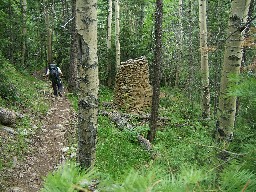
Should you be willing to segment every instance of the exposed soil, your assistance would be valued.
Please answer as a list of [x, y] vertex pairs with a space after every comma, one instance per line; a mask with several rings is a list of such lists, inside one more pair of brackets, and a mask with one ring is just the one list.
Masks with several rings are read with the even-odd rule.
[[46, 116], [42, 117], [39, 124], [34, 126], [37, 127], [36, 132], [28, 140], [28, 151], [24, 154], [22, 159], [17, 160], [17, 158], [13, 156], [13, 168], [3, 171], [0, 176], [3, 179], [0, 179], [0, 191], [4, 189], [5, 191], [10, 192], [34, 192], [39, 191], [43, 183], [43, 179], [48, 173], [52, 171], [65, 160], [64, 150], [67, 145], [67, 140], [70, 133], [74, 132], [75, 113], [72, 108], [70, 103], [65, 96], [61, 97], [55, 98], [50, 95], [44, 95], [49, 101], [50, 99], [51, 106]]

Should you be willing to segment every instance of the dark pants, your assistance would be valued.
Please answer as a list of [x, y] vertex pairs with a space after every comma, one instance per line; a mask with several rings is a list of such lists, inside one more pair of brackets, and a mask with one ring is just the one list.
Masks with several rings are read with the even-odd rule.
[[58, 96], [59, 93], [59, 96], [62, 96], [62, 92], [63, 88], [62, 83], [60, 79], [56, 80], [58, 81], [52, 81], [52, 86], [54, 93], [55, 96]]

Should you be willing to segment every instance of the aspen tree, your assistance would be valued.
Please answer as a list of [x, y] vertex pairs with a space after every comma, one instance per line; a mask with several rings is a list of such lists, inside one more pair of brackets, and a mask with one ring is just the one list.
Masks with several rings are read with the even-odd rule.
[[202, 100], [202, 117], [205, 118], [209, 118], [210, 116], [210, 98], [209, 79], [209, 74], [208, 55], [207, 35], [207, 24], [206, 19], [207, 21], [206, 9], [206, 5], [207, 1], [205, 0], [199, 0], [199, 17], [200, 37], [200, 41], [201, 61], [201, 72]]
[[79, 98], [78, 129], [78, 161], [82, 167], [87, 168], [94, 165], [95, 160], [96, 156], [96, 137], [97, 127], [98, 105], [98, 91], [99, 87], [98, 70], [97, 43], [97, 0], [77, 0], [76, 5], [76, 9], [77, 13], [76, 15], [77, 31], [79, 38], [79, 53], [78, 76], [78, 91]]
[[233, 0], [231, 3], [231, 12], [229, 18], [226, 43], [224, 57], [224, 62], [222, 68], [221, 74], [220, 91], [219, 104], [218, 109], [219, 109], [218, 113], [217, 136], [222, 140], [230, 141], [233, 137], [233, 133], [235, 120], [236, 108], [236, 104], [237, 96], [228, 96], [228, 90], [231, 84], [230, 80], [229, 78], [231, 74], [236, 75], [240, 74], [240, 69], [242, 58], [242, 50], [243, 36], [243, 32], [245, 28], [245, 24], [247, 19], [250, 2], [252, 0]]
[[119, 0], [115, 0], [115, 27], [116, 43], [116, 69], [118, 70], [120, 66], [121, 59], [120, 58], [120, 15], [119, 8], [120, 10]]
[[112, 85], [114, 80], [113, 75], [113, 67], [110, 51], [111, 51], [112, 39], [112, 18], [113, 14], [112, 9], [113, 4], [112, 0], [109, 0], [108, 3], [108, 14], [107, 31], [107, 51], [108, 57], [107, 72], [108, 76], [107, 83], [110, 88]]

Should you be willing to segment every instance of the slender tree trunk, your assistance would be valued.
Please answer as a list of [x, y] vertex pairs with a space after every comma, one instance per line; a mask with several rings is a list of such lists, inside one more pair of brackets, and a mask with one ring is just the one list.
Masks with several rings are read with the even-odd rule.
[[108, 50], [111, 49], [111, 42], [112, 32], [111, 34], [112, 30], [112, 0], [109, 0], [108, 13], [108, 19], [107, 26], [108, 24], [107, 29], [108, 29], [107, 32], [107, 48]]
[[77, 91], [77, 78], [78, 74], [77, 70], [78, 58], [78, 41], [76, 25], [76, 0], [72, 0], [72, 18], [73, 18], [72, 22], [72, 26], [71, 43], [71, 50], [70, 57], [69, 74], [68, 80], [69, 82], [68, 87], [70, 91], [75, 92]]
[[120, 56], [120, 28], [119, 23], [120, 25], [120, 19], [119, 4], [119, 0], [115, 0], [115, 27], [116, 43], [116, 69], [119, 70], [121, 61]]
[[199, 0], [199, 16], [200, 36], [200, 41], [201, 61], [201, 69], [202, 97], [202, 117], [205, 118], [209, 118], [210, 116], [210, 98], [209, 79], [209, 74], [208, 55], [207, 35], [207, 25], [206, 18], [207, 20], [206, 9], [207, 9], [206, 6], [207, 0]]
[[242, 47], [243, 37], [242, 33], [245, 28], [241, 26], [244, 26], [246, 22], [250, 3], [250, 0], [233, 0], [231, 3], [231, 13], [229, 19], [229, 24], [227, 33], [228, 37], [226, 42], [226, 46], [224, 56], [224, 61], [221, 74], [220, 95], [219, 100], [218, 129], [217, 136], [222, 140], [230, 141], [233, 137], [233, 132], [235, 119], [236, 109], [236, 102], [237, 96], [228, 96], [228, 89], [231, 84], [229, 77], [232, 74], [238, 75], [240, 73], [240, 69], [242, 58]]
[[[9, 43], [8, 48], [8, 57], [11, 63], [14, 63], [14, 47], [13, 43]], [[14, 28], [12, 22], [8, 27], [9, 39], [10, 42], [14, 42], [15, 41]], [[7, 18], [11, 21], [13, 16], [12, 5], [12, 4], [11, 0], [9, 0], [8, 3], [8, 17], [10, 18]]]
[[45, 6], [44, 4], [45, 21], [47, 33], [47, 47], [46, 45], [47, 49], [47, 61], [46, 68], [47, 66], [47, 65], [53, 61], [52, 56], [52, 31], [50, 23], [50, 18], [48, 4], [46, 0], [44, 0]]
[[[252, 20], [254, 10], [255, 2], [255, 0], [251, 0], [251, 1], [248, 13], [247, 22], [250, 22], [251, 18]], [[246, 66], [244, 65], [246, 61], [246, 53], [245, 55], [246, 51], [246, 47], [243, 47], [243, 52], [242, 65], [241, 63], [242, 67]], [[249, 37], [249, 31], [251, 24], [251, 23], [247, 25], [244, 33], [244, 37], [247, 38]]]
[[163, 1], [161, 0], [156, 0], [155, 22], [155, 48], [153, 70], [153, 88], [152, 105], [150, 123], [150, 129], [147, 136], [147, 138], [151, 143], [154, 139], [156, 134], [157, 127], [158, 113], [159, 104], [160, 86], [160, 75], [161, 73], [160, 68], [162, 61], [162, 27], [163, 7]]
[[183, 66], [183, 59], [182, 54], [183, 56], [183, 0], [179, 0], [179, 30], [180, 28], [179, 33], [179, 40], [178, 45], [179, 43], [178, 54], [178, 62], [176, 65], [175, 84], [175, 86], [178, 87], [179, 85], [179, 81], [181, 69]]
[[22, 33], [23, 42], [22, 45], [23, 43], [22, 48], [22, 56], [21, 65], [24, 66], [25, 66], [26, 49], [26, 44], [27, 28], [26, 22], [27, 14], [27, 0], [23, 0], [21, 1], [22, 7], [22, 18], [23, 22]]
[[[190, 101], [190, 105], [192, 111], [193, 110], [194, 102], [193, 91], [192, 91], [195, 84], [194, 79], [195, 67], [193, 47], [193, 32], [191, 29], [189, 32], [188, 36], [189, 48], [189, 55], [190, 59], [188, 75], [188, 97]], [[192, 22], [193, 24], [194, 8], [194, 0], [189, 0], [189, 17], [188, 15], [189, 22], [188, 24], [190, 30], [192, 27], [193, 27]]]
[[79, 46], [80, 50], [79, 51], [81, 60], [78, 66], [78, 77], [79, 99], [78, 129], [78, 161], [82, 167], [87, 168], [94, 165], [95, 160], [96, 156], [96, 137], [97, 127], [98, 105], [98, 91], [99, 87], [98, 70], [97, 43], [97, 0], [77, 0], [76, 8], [77, 12], [77, 31], [80, 38]]
[[107, 30], [108, 28], [107, 35], [107, 51], [108, 57], [107, 74], [108, 74], [107, 83], [109, 87], [112, 87], [114, 79], [113, 76], [113, 66], [112, 68], [113, 64], [112, 62], [111, 53], [110, 55], [112, 40], [111, 42], [112, 38], [112, 14], [113, 16], [112, 7], [113, 3], [112, 0], [107, 1], [109, 2], [108, 11], [108, 17]]

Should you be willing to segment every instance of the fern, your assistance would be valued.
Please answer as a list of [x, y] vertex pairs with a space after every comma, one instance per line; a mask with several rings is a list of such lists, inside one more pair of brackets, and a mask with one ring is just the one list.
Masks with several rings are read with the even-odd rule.
[[71, 192], [75, 191], [76, 188], [81, 188], [83, 187], [88, 188], [95, 173], [94, 169], [87, 172], [83, 170], [73, 162], [68, 162], [60, 167], [59, 169], [54, 172], [49, 174], [45, 179], [45, 182], [43, 188], [40, 192]]
[[224, 191], [228, 192], [241, 191], [245, 190], [249, 192], [251, 192], [255, 191], [256, 187], [256, 175], [250, 171], [245, 169], [242, 169], [241, 166], [233, 164], [225, 170], [221, 175], [221, 182], [220, 180], [221, 187]]

